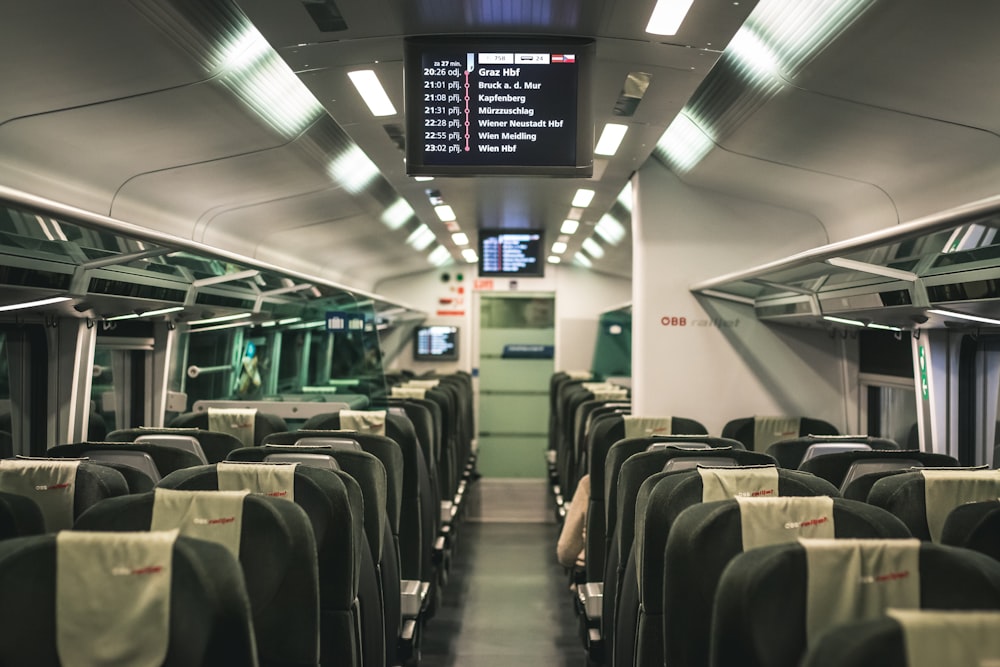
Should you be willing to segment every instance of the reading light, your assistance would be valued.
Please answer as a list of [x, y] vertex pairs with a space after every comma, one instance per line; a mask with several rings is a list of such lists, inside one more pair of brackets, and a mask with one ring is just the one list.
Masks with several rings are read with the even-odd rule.
[[823, 316], [823, 319], [829, 321], [842, 324], [861, 327], [865, 327], [867, 325], [865, 323], [860, 321], [832, 316]]
[[188, 326], [207, 324], [212, 324], [247, 318], [251, 317], [252, 313], [239, 313], [237, 314], [227, 315], [199, 320], [195, 320], [187, 322]]
[[595, 195], [595, 191], [581, 188], [576, 193], [572, 201], [571, 205], [575, 207], [585, 208], [589, 206]]
[[693, 0], [658, 0], [654, 8], [646, 27], [646, 32], [658, 35], [675, 35], [693, 3]]
[[582, 242], [582, 247], [589, 255], [595, 259], [600, 259], [604, 254], [604, 249], [592, 238], [587, 238]]
[[604, 128], [600, 137], [594, 149], [594, 153], [598, 155], [609, 156], [615, 155], [628, 129], [627, 125], [611, 123], [607, 123]]
[[428, 261], [435, 266], [441, 266], [448, 262], [451, 258], [450, 250], [443, 246], [438, 246], [428, 255]]
[[456, 221], [456, 216], [451, 206], [445, 204], [434, 206], [435, 212], [442, 222]]
[[452, 234], [452, 241], [458, 246], [463, 246], [468, 245], [469, 241], [468, 237], [465, 233], [461, 232], [456, 233]]
[[397, 114], [396, 110], [380, 82], [374, 70], [359, 70], [347, 73], [349, 77], [374, 116], [388, 116]]
[[58, 303], [69, 300], [71, 297], [64, 296], [60, 297], [53, 297], [45, 299], [27, 302], [11, 304], [0, 306], [0, 311], [9, 311], [26, 309]]
[[560, 230], [561, 233], [570, 235], [574, 234], [577, 230], [579, 226], [579, 221], [570, 219], [563, 220]]
[[584, 267], [589, 268], [593, 266], [591, 260], [585, 255], [581, 252], [577, 252], [574, 257], [574, 262]]
[[553, 254], [560, 255], [564, 253], [567, 249], [567, 243], [561, 241], [557, 241], [552, 244], [551, 251]]
[[927, 312], [943, 316], [990, 324], [1000, 325], [1000, 320], [962, 313], [954, 311], [939, 309], [929, 309]]
[[463, 258], [469, 263], [474, 263], [478, 262], [478, 256], [475, 250], [467, 248], [462, 251]]
[[558, 264], [561, 262], [561, 258], [557, 255], [551, 255], [547, 258], [548, 263], [554, 264]]

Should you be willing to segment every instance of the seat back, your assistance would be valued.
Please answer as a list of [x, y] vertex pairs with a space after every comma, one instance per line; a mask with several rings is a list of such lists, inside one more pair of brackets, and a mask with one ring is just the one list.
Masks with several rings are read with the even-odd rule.
[[149, 435], [182, 435], [195, 438], [198, 442], [207, 463], [217, 463], [225, 459], [229, 452], [242, 446], [240, 440], [231, 434], [211, 431], [199, 428], [140, 427], [115, 430], [108, 434], [106, 440], [110, 442], [134, 442], [138, 438]]
[[70, 461], [58, 457], [51, 459], [40, 458], [0, 460], [0, 492], [20, 496], [29, 500], [40, 509], [46, 533], [69, 528], [79, 515], [93, 505], [105, 499], [128, 494], [128, 487], [122, 474], [111, 468], [86, 461]]
[[[289, 430], [286, 423], [279, 415], [256, 411], [253, 420], [253, 445], [259, 445], [270, 434]], [[209, 415], [208, 411], [182, 413], [171, 420], [169, 427], [174, 428], [194, 428], [204, 430], [211, 430], [209, 424]]]
[[942, 530], [941, 543], [965, 548], [977, 551], [1000, 561], [1000, 499], [966, 503], [955, 507], [948, 515]]
[[161, 479], [161, 475], [151, 456], [146, 452], [124, 449], [118, 450], [110, 449], [85, 450], [83, 455], [99, 463], [115, 464], [132, 468], [147, 476], [155, 483]]
[[53, 457], [74, 458], [90, 456], [93, 451], [106, 450], [114, 452], [131, 451], [142, 452], [148, 454], [154, 463], [159, 475], [163, 476], [180, 469], [202, 465], [201, 460], [193, 453], [172, 447], [146, 443], [124, 442], [93, 442], [89, 442], [58, 445], [49, 449], [46, 454]]
[[155, 444], [168, 447], [172, 447], [193, 453], [197, 456], [202, 464], [210, 463], [197, 438], [191, 435], [171, 434], [158, 434], [144, 434], [135, 438], [134, 442]]
[[793, 469], [798, 468], [805, 461], [819, 456], [842, 452], [877, 449], [899, 449], [898, 445], [892, 440], [861, 435], [810, 435], [803, 437], [797, 437], [778, 441], [773, 443], [767, 448], [767, 452], [775, 458], [780, 466]]
[[340, 469], [339, 465], [333, 457], [329, 455], [310, 453], [280, 452], [266, 455], [264, 459], [265, 462], [286, 463], [299, 463], [304, 465], [336, 471]]
[[[226, 544], [226, 538], [231, 537], [228, 547], [239, 561], [245, 579], [252, 615], [260, 665], [319, 664], [319, 608], [317, 550], [309, 518], [299, 505], [278, 498], [207, 491], [179, 491], [159, 489], [151, 493], [118, 497], [96, 505], [79, 517], [74, 529], [94, 531], [138, 531], [179, 529], [181, 535]], [[231, 525], [239, 525], [237, 535], [225, 536]], [[171, 509], [170, 500], [180, 505]]]
[[722, 437], [738, 440], [750, 451], [766, 451], [771, 444], [780, 441], [808, 435], [839, 435], [838, 429], [826, 421], [807, 417], [778, 416], [774, 417], [756, 416], [734, 419], [725, 424], [721, 433]]
[[10, 493], [0, 492], [0, 541], [12, 538], [43, 534], [45, 530], [44, 518], [38, 506], [33, 501], [26, 497]]
[[834, 498], [782, 498], [778, 503], [770, 499], [757, 502], [769, 513], [764, 520], [786, 528], [781, 536], [747, 533], [760, 523], [760, 518], [747, 517], [746, 512], [754, 512], [754, 503], [735, 499], [691, 504], [684, 502], [693, 495], [682, 486], [666, 487], [652, 492], [647, 509], [647, 524], [658, 530], [652, 522], [664, 520], [669, 529], [662, 555], [646, 549], [640, 573], [642, 610], [638, 638], [638, 664], [668, 664], [678, 667], [706, 667], [709, 663], [710, 632], [714, 597], [723, 571], [731, 559], [747, 549], [772, 543], [793, 542], [801, 536], [815, 536], [817, 530], [825, 529], [826, 534], [840, 538], [904, 538], [910, 535], [901, 522], [889, 513], [863, 503]]
[[[366, 544], [362, 518], [364, 501], [359, 483], [347, 473], [300, 465], [294, 469], [294, 503], [304, 510], [310, 521], [316, 544], [319, 580], [320, 626], [320, 654], [322, 663], [371, 666], [382, 659], [384, 642], [374, 563]], [[169, 489], [188, 490], [219, 490], [217, 464], [210, 465], [177, 471], [165, 477], [158, 486]], [[359, 608], [358, 598], [368, 601], [367, 608]], [[363, 598], [360, 591], [367, 586], [368, 592]], [[362, 652], [367, 660], [362, 662]]]
[[[808, 555], [803, 543], [768, 546], [747, 551], [734, 557], [722, 575], [715, 600], [711, 642], [712, 664], [760, 667], [793, 667], [800, 664], [808, 646], [836, 624], [880, 616], [887, 608], [1000, 609], [1000, 564], [983, 555], [967, 550], [912, 540], [831, 540], [815, 555]], [[878, 546], [863, 546], [868, 541]]]
[[[854, 464], [887, 460], [910, 460], [918, 463], [917, 467], [923, 466], [932, 467], [952, 467], [960, 465], [956, 458], [947, 455], [913, 450], [888, 450], [874, 449], [870, 451], [851, 451], [825, 455], [799, 464], [798, 469], [820, 476], [843, 490], [855, 478], [875, 470], [855, 471], [851, 480], [847, 479], [848, 472]], [[877, 469], [893, 469], [890, 464]]]
[[304, 437], [295, 441], [293, 446], [303, 447], [324, 448], [351, 451], [362, 451], [361, 445], [356, 440], [347, 438], [319, 437]]
[[981, 469], [935, 469], [924, 469], [885, 477], [874, 484], [868, 496], [869, 503], [886, 509], [901, 519], [918, 539], [939, 542], [948, 512], [963, 503], [1000, 498], [1000, 471]]
[[[201, 540], [178, 537], [173, 546], [169, 587], [169, 633], [164, 667], [210, 667], [226, 664], [257, 665], [247, 592], [238, 562], [224, 547]], [[17, 609], [18, 613], [8, 615], [0, 626], [0, 663], [10, 665], [31, 665], [35, 667], [59, 667], [64, 664], [58, 652], [56, 556], [56, 534], [11, 539], [0, 543], [0, 605], [5, 609]], [[120, 628], [124, 638], [129, 636], [128, 628]], [[95, 586], [104, 587], [105, 581], [95, 581]], [[97, 608], [90, 613], [102, 613], [103, 609]]]

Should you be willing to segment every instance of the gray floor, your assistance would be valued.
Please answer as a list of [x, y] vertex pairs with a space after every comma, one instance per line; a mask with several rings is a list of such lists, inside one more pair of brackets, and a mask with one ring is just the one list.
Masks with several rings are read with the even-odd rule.
[[586, 659], [580, 642], [565, 575], [554, 558], [558, 527], [553, 523], [530, 522], [505, 523], [489, 519], [466, 522], [461, 527], [460, 549], [455, 558], [441, 608], [424, 630], [422, 667], [585, 667]]

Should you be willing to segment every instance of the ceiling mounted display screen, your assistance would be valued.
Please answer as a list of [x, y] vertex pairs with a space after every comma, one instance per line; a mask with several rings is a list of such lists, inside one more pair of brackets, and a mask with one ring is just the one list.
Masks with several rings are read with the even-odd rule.
[[543, 245], [544, 239], [542, 230], [496, 229], [479, 229], [478, 233], [479, 239], [479, 276], [484, 277], [544, 277]]
[[590, 108], [590, 82], [594, 48], [593, 40], [573, 39], [477, 39], [462, 37], [408, 38], [405, 49], [406, 174], [410, 176], [542, 175], [576, 177], [591, 177], [593, 169], [593, 124]]

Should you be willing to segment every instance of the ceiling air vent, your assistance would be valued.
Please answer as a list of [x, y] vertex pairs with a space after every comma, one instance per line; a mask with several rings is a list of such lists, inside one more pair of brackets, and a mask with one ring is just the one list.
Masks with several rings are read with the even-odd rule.
[[897, 306], [912, 305], [912, 298], [910, 292], [906, 288], [901, 290], [892, 290], [879, 293], [879, 297], [883, 306]]
[[204, 305], [236, 308], [243, 309], [251, 309], [255, 306], [255, 301], [225, 296], [208, 292], [200, 291], [196, 297], [196, 303], [200, 305]]
[[29, 268], [6, 266], [0, 266], [0, 284], [61, 290], [69, 290], [72, 278], [71, 274]]
[[321, 32], [330, 32], [346, 30], [347, 26], [339, 9], [333, 0], [301, 0], [302, 4], [305, 8], [316, 25]]
[[186, 294], [185, 290], [173, 289], [160, 286], [144, 284], [121, 280], [115, 280], [104, 278], [92, 278], [87, 291], [92, 294], [109, 295], [156, 300], [180, 303], [184, 302]]
[[927, 286], [928, 297], [931, 302], [940, 302], [959, 301], [1000, 298], [1000, 280], [994, 279], [986, 279]]
[[756, 306], [755, 311], [759, 318], [809, 314], [812, 312], [810, 304], [807, 300], [802, 301], [772, 305]]

